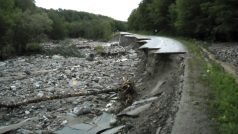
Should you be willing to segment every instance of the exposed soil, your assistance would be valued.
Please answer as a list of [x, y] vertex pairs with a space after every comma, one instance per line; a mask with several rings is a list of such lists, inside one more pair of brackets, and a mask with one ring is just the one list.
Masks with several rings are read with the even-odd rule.
[[171, 127], [172, 127], [175, 114], [178, 108], [177, 106], [177, 102], [180, 98], [181, 91], [183, 86], [183, 82], [184, 62], [183, 63], [184, 55], [173, 55], [161, 56], [156, 56], [155, 62], [153, 65], [154, 71], [152, 74], [148, 74], [143, 81], [145, 82], [138, 91], [139, 95], [137, 99], [145, 98], [149, 98], [154, 96], [159, 98], [157, 100], [152, 102], [151, 106], [145, 111], [140, 114], [138, 118], [124, 118], [124, 121], [130, 124], [130, 126], [134, 126], [126, 133], [141, 133], [145, 134], [154, 133], [166, 134], [171, 133]]

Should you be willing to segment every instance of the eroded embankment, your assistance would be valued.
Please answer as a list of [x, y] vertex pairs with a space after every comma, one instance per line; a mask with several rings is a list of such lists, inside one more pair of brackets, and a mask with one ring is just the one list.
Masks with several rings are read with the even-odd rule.
[[[171, 133], [171, 129], [174, 121], [175, 114], [178, 109], [178, 104], [180, 99], [183, 86], [183, 82], [184, 70], [185, 66], [184, 62], [185, 54], [163, 54], [145, 53], [148, 51], [144, 51], [141, 55], [142, 61], [137, 72], [140, 77], [142, 73], [143, 74], [141, 78], [142, 83], [137, 89], [138, 96], [137, 96], [136, 100], [146, 99], [155, 97], [156, 99], [147, 103], [150, 107], [147, 107], [145, 111], [141, 112], [138, 118], [131, 118], [126, 117], [122, 119], [132, 127], [126, 131], [129, 133], [155, 133], [166, 134]], [[134, 40], [133, 38], [129, 40]]]

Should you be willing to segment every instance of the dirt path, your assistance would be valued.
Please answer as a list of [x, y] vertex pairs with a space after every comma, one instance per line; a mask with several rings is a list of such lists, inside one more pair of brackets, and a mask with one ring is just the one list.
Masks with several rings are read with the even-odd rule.
[[204, 86], [199, 79], [199, 78], [203, 72], [202, 71], [202, 67], [200, 63], [199, 65], [199, 61], [196, 56], [190, 53], [189, 53], [185, 61], [186, 67], [185, 66], [184, 86], [181, 99], [179, 106], [179, 109], [176, 115], [174, 125], [172, 129], [172, 134], [210, 134], [214, 133], [213, 126], [213, 122], [209, 119], [208, 114], [208, 103], [207, 105], [208, 94], [207, 87]]
[[237, 84], [238, 82], [238, 76], [236, 72], [236, 67], [234, 65], [224, 62], [221, 61], [216, 59], [214, 55], [205, 49], [203, 48], [201, 48], [202, 50], [208, 57], [210, 59], [218, 64], [219, 64], [223, 67], [226, 72], [232, 75], [233, 75], [234, 79], [235, 78]]

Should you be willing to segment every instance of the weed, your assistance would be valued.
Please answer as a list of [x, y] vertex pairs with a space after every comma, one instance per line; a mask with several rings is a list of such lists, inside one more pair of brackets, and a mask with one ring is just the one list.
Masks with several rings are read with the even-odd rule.
[[40, 53], [43, 49], [43, 47], [38, 43], [28, 43], [26, 46], [26, 50], [30, 53]]
[[96, 53], [100, 54], [105, 53], [105, 50], [103, 46], [99, 45], [98, 44], [95, 48]]
[[66, 56], [79, 57], [86, 57], [83, 55], [82, 54], [75, 45], [61, 45], [54, 48], [48, 49], [46, 49], [44, 50], [44, 54], [48, 55], [52, 55], [59, 54], [63, 56], [64, 56], [68, 57]]
[[219, 124], [219, 131], [220, 133], [233, 134], [238, 133], [238, 86], [233, 76], [225, 72], [223, 68], [219, 65], [215, 63], [212, 63], [207, 69], [209, 70], [208, 75], [209, 86], [212, 92], [212, 94], [213, 100], [212, 105], [215, 111], [215, 115], [214, 116], [216, 120]]
[[204, 47], [205, 42], [200, 42], [193, 40], [183, 40], [179, 40], [186, 45], [190, 51], [190, 55], [191, 53], [196, 57], [194, 60], [190, 60], [189, 63], [192, 66], [196, 66], [198, 62], [202, 67], [204, 73], [199, 79], [203, 80], [204, 85], [208, 86], [210, 95], [210, 100], [209, 98], [211, 109], [212, 117], [217, 123], [218, 132], [222, 134], [237, 134], [238, 132], [238, 86], [236, 82], [234, 77], [226, 72], [224, 70], [220, 65], [210, 60], [206, 59], [200, 48], [201, 46]]

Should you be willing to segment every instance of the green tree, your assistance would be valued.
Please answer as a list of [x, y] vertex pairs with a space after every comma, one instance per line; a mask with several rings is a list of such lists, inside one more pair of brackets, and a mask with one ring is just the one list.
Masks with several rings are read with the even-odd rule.
[[68, 33], [69, 37], [73, 38], [77, 38], [81, 36], [82, 38], [84, 35], [84, 33], [81, 27], [82, 27], [81, 23], [79, 22], [78, 22], [74, 21], [76, 22], [67, 23], [67, 25]]
[[51, 27], [52, 21], [51, 21], [46, 13], [37, 14], [33, 14], [29, 11], [22, 13], [16, 21], [16, 25], [14, 25], [13, 30], [13, 43], [15, 46], [16, 50], [18, 54], [21, 54], [26, 52], [26, 47], [27, 43], [34, 42], [40, 36], [45, 33], [49, 33], [47, 32], [51, 31]]
[[98, 21], [94, 20], [96, 21], [84, 22], [82, 25], [85, 34], [84, 35], [85, 38], [97, 39], [108, 40], [112, 34], [112, 31], [111, 26], [108, 22]]
[[210, 15], [205, 12], [202, 11], [202, 7], [207, 3], [207, 0], [192, 0], [194, 1], [186, 0], [177, 0], [176, 3], [177, 18], [175, 24], [176, 27], [179, 33], [188, 36], [193, 36], [199, 38], [204, 38], [208, 33], [208, 36], [211, 32], [211, 28], [210, 27], [212, 24], [212, 20], [210, 20], [209, 16]]
[[49, 13], [49, 16], [50, 18], [53, 22], [52, 27], [52, 31], [50, 32], [50, 36], [51, 38], [56, 40], [59, 39], [63, 39], [65, 38], [67, 34], [66, 27], [66, 22], [65, 22], [63, 17], [60, 17], [57, 13], [57, 12], [51, 10]]
[[[3, 39], [3, 38], [7, 31], [13, 24], [14, 22], [13, 23], [13, 19], [12, 15], [13, 17], [14, 7], [14, 1], [12, 0], [0, 0], [0, 40], [2, 43]], [[2, 44], [1, 42], [0, 44]]]
[[137, 9], [133, 10], [129, 18], [128, 19], [128, 23], [129, 29], [136, 30], [144, 31], [144, 30], [152, 32], [155, 31], [159, 31], [166, 32], [171, 30], [173, 22], [171, 22], [170, 11], [169, 13], [170, 6], [176, 1], [174, 0], [143, 0]]
[[131, 30], [139, 30], [139, 23], [138, 19], [139, 21], [138, 9], [134, 9], [130, 15], [128, 19], [128, 28]]
[[33, 11], [36, 7], [35, 4], [35, 0], [15, 0], [15, 4], [17, 8], [21, 9], [23, 11], [29, 10]]
[[170, 6], [176, 1], [174, 0], [155, 0], [152, 2], [154, 3], [150, 5], [152, 6], [151, 13], [151, 18], [153, 18], [153, 28], [158, 30], [159, 31], [163, 32], [167, 32], [172, 30], [172, 23], [173, 23], [171, 19], [170, 12]]
[[211, 3], [210, 4], [209, 12], [211, 16], [214, 19], [213, 34], [216, 40], [237, 40], [238, 38], [238, 9], [237, 11], [238, 5], [238, 1], [234, 0], [216, 0]]
[[2, 59], [6, 57], [8, 57], [8, 55], [12, 55], [14, 53], [14, 49], [10, 43], [8, 39], [7, 41], [8, 37], [9, 39], [8, 34], [14, 24], [14, 5], [14, 0], [0, 0], [0, 59]]

